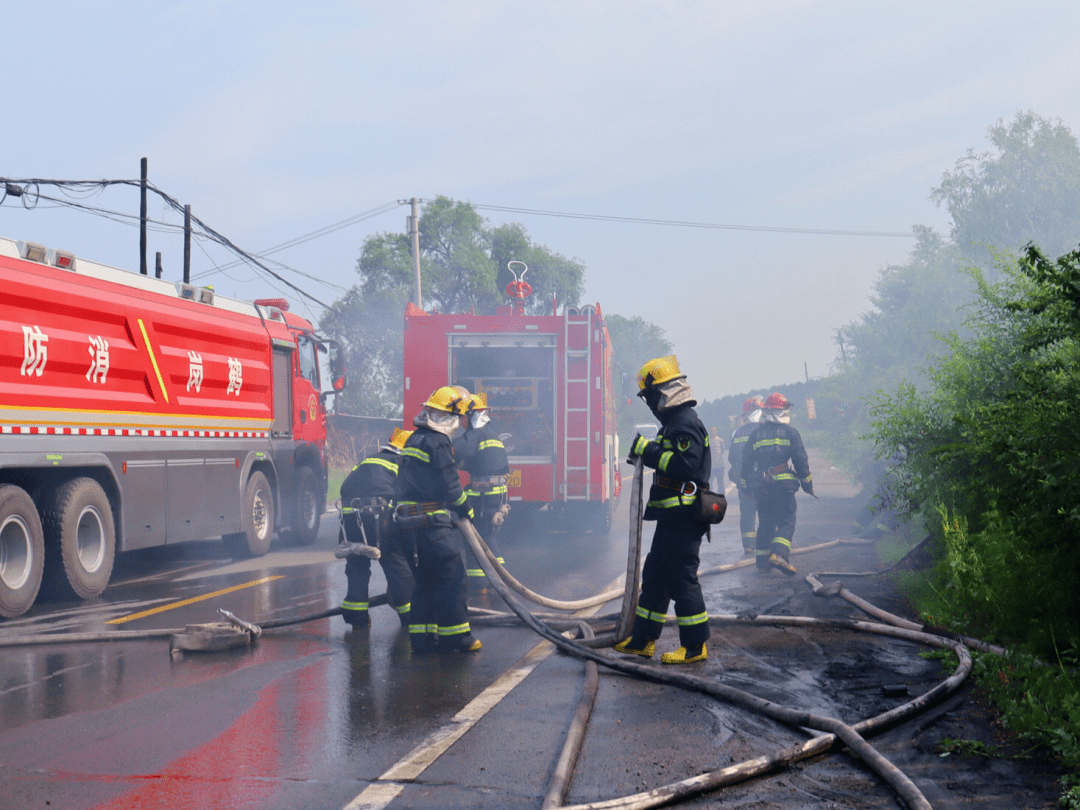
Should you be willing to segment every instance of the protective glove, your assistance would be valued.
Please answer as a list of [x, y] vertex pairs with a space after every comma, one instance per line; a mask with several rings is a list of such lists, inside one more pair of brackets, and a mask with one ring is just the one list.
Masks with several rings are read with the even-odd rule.
[[474, 518], [474, 510], [467, 502], [453, 508], [453, 509], [458, 518], [468, 518], [471, 522]]
[[813, 483], [811, 477], [801, 481], [800, 484], [802, 489], [810, 495], [816, 497], [814, 492]]
[[651, 442], [650, 440], [640, 434], [636, 434], [631, 444], [631, 447], [627, 459], [628, 463], [633, 463], [644, 451]]

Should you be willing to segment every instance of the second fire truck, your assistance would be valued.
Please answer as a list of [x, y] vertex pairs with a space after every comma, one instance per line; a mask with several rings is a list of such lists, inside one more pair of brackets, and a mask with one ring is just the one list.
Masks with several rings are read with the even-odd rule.
[[545, 507], [563, 513], [580, 527], [606, 532], [610, 527], [621, 484], [618, 472], [619, 453], [612, 381], [612, 347], [599, 305], [558, 309], [554, 302], [549, 315], [525, 315], [524, 302], [531, 291], [521, 270], [507, 289], [511, 304], [499, 307], [494, 315], [429, 313], [409, 303], [404, 322], [404, 412], [407, 420], [420, 411], [426, 398], [439, 386], [458, 384], [475, 393], [486, 392], [494, 424], [506, 447], [510, 468], [508, 492], [513, 509]]

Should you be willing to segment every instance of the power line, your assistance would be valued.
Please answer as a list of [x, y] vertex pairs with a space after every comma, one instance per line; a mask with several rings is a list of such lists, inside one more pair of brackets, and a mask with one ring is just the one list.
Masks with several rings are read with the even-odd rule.
[[[29, 209], [36, 206], [40, 195], [38, 189], [41, 184], [51, 185], [63, 188], [74, 188], [86, 193], [96, 188], [103, 190], [106, 186], [117, 185], [141, 186], [145, 183], [145, 187], [157, 194], [172, 208], [181, 214], [185, 213], [185, 207], [176, 200], [150, 182], [141, 180], [115, 180], [67, 181], [36, 178], [22, 179], [0, 178], [4, 194], [0, 201], [1, 205], [9, 195], [21, 197], [28, 193], [33, 193], [34, 205], [28, 205], [25, 197], [22, 204]], [[300, 295], [330, 311], [337, 311], [334, 307], [325, 303], [289, 281], [260, 262], [255, 257], [238, 247], [230, 240], [207, 225], [195, 216], [190, 215], [191, 223], [201, 229], [206, 237], [230, 249], [244, 261], [259, 268]], [[114, 213], [80, 204], [52, 198], [44, 198], [51, 201], [93, 212], [101, 212], [105, 215], [114, 215]], [[34, 192], [29, 192], [30, 186], [34, 186]]]
[[[281, 251], [313, 240], [382, 214], [407, 203], [400, 201], [392, 201], [340, 221], [276, 245], [255, 255], [262, 258]], [[228, 269], [243, 262], [239, 260], [213, 269], [218, 270]], [[308, 275], [286, 265], [280, 265], [303, 275]], [[211, 271], [205, 271], [198, 276], [200, 277]], [[310, 276], [314, 280], [319, 280]]]
[[593, 214], [587, 214], [531, 209], [475, 203], [469, 203], [473, 208], [493, 211], [590, 220], [666, 226], [782, 233], [795, 233], [825, 235], [859, 236], [915, 238], [913, 233], [881, 231], [868, 231], [844, 229], [825, 229], [713, 223]]

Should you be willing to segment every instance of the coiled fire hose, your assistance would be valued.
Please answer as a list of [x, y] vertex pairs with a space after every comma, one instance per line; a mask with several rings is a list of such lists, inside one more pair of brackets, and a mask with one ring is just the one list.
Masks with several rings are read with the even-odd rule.
[[[860, 732], [877, 730], [939, 701], [960, 686], [970, 672], [971, 660], [966, 648], [957, 641], [912, 630], [864, 622], [813, 619], [805, 617], [759, 616], [749, 620], [734, 616], [717, 616], [714, 623], [743, 622], [777, 625], [830, 627], [887, 635], [932, 646], [952, 648], [960, 663], [953, 675], [921, 697], [876, 717], [852, 726], [835, 719], [800, 710], [788, 708], [727, 685], [684, 673], [659, 670], [653, 667], [607, 656], [570, 640], [526, 611], [502, 580], [498, 565], [469, 520], [461, 519], [458, 527], [487, 575], [489, 582], [516, 615], [533, 630], [565, 652], [611, 669], [658, 682], [696, 690], [754, 710], [782, 723], [828, 732], [802, 744], [734, 768], [727, 768], [625, 799], [575, 806], [574, 810], [598, 810], [602, 808], [642, 808], [670, 802], [677, 797], [690, 796], [823, 752], [840, 740], [861, 760], [891, 786], [911, 810], [931, 810], [931, 806], [912, 781], [867, 742]], [[565, 787], [552, 782], [544, 808], [560, 806], [547, 801], [565, 795]], [[560, 762], [567, 758], [565, 750]]]

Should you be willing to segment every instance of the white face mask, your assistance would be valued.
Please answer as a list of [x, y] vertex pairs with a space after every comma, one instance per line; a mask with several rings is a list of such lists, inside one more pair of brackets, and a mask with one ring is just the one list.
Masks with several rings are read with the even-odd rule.
[[790, 421], [790, 409], [766, 409], [762, 414], [762, 421], [767, 421], [788, 424]]
[[490, 412], [487, 410], [480, 410], [470, 413], [470, 423], [473, 429], [480, 429], [490, 421]]
[[693, 399], [693, 391], [684, 378], [679, 378], [663, 384], [657, 387], [661, 394], [660, 402], [657, 408], [657, 412], [661, 412], [689, 402]]
[[414, 420], [414, 425], [421, 427], [427, 427], [450, 437], [457, 433], [460, 427], [460, 419], [459, 415], [425, 407], [423, 411]]

